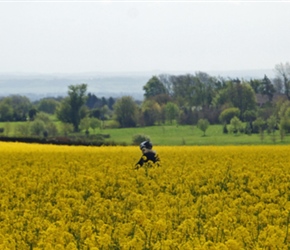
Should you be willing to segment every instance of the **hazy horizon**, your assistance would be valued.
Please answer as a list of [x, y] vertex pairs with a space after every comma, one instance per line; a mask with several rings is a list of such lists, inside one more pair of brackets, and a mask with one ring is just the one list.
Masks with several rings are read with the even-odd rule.
[[[88, 86], [87, 91], [98, 96], [111, 97], [118, 97], [126, 95], [130, 95], [139, 100], [143, 99], [143, 87], [152, 76], [163, 72], [158, 72], [153, 72], [126, 73], [104, 74], [92, 73], [68, 74], [19, 74], [14, 75], [10, 74], [6, 75], [0, 74], [1, 97], [13, 94], [19, 94], [27, 96], [32, 100], [37, 100], [46, 97], [52, 97], [63, 96], [67, 94], [68, 86], [82, 83], [86, 83]], [[216, 74], [213, 72], [205, 72], [214, 77], [237, 78], [246, 80], [253, 79], [262, 79], [266, 75], [270, 78], [274, 76], [274, 71], [271, 69], [267, 69], [263, 70], [237, 71], [221, 71]], [[189, 73], [194, 74], [194, 72], [186, 72]]]

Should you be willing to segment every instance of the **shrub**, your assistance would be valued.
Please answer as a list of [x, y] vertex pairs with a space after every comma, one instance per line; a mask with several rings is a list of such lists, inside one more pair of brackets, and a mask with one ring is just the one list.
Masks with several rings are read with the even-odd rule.
[[235, 117], [235, 116], [238, 117], [240, 116], [240, 109], [238, 108], [229, 108], [222, 111], [222, 112], [219, 117], [219, 119], [222, 123], [226, 123], [228, 124], [231, 120], [231, 119]]
[[38, 136], [42, 135], [45, 130], [45, 123], [41, 120], [37, 119], [32, 122], [30, 127], [30, 131], [32, 135]]
[[17, 125], [15, 129], [16, 133], [16, 135], [21, 136], [29, 136], [30, 134], [30, 123], [28, 122], [29, 123], [25, 123]]
[[232, 118], [230, 122], [230, 131], [234, 133], [234, 134], [238, 134], [236, 133], [241, 132], [242, 127], [242, 123], [239, 118], [235, 116], [235, 117]]
[[209, 126], [209, 121], [206, 119], [199, 119], [197, 125], [197, 126], [200, 130], [204, 132], [203, 136], [205, 136], [205, 133]]
[[224, 122], [223, 128], [223, 132], [224, 134], [228, 134], [227, 124], [225, 123]]
[[111, 129], [116, 128], [120, 128], [120, 123], [118, 121], [114, 120], [111, 121], [106, 123], [105, 128], [113, 128]]
[[142, 134], [137, 134], [133, 136], [132, 141], [133, 145], [138, 145], [142, 142], [146, 140], [149, 140], [150, 142], [150, 137], [146, 135]]

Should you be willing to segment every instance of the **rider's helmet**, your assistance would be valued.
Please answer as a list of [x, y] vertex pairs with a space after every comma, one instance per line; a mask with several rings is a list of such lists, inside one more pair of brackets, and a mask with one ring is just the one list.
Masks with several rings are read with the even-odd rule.
[[152, 149], [153, 146], [151, 142], [149, 141], [143, 141], [140, 145], [140, 149], [142, 150], [144, 148], [148, 149]]

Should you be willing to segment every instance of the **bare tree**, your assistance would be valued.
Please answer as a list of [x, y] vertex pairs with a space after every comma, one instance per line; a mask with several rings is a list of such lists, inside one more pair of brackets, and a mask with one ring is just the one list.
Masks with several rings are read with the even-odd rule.
[[290, 66], [289, 62], [287, 62], [284, 64], [282, 63], [275, 65], [276, 78], [281, 80], [283, 84], [283, 86], [284, 92], [288, 99], [289, 101], [290, 99]]

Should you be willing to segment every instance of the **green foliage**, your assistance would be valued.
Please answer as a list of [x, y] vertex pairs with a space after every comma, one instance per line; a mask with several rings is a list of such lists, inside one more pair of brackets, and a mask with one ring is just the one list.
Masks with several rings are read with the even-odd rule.
[[120, 128], [120, 123], [116, 120], [110, 120], [112, 121], [108, 121], [104, 127], [104, 128], [109, 129], [113, 129]]
[[260, 117], [258, 117], [253, 123], [253, 127], [255, 131], [260, 131], [260, 132], [265, 130], [266, 128], [266, 124], [265, 120]]
[[180, 107], [182, 106], [191, 107], [196, 106], [194, 107], [200, 106], [202, 107], [209, 106], [212, 102], [213, 97], [216, 93], [216, 89], [218, 85], [218, 80], [210, 76], [206, 73], [202, 72], [198, 72], [194, 75], [188, 74], [184, 75], [174, 76], [171, 77], [172, 87], [172, 92], [173, 90], [172, 96], [174, 96], [176, 102]]
[[166, 118], [170, 123], [171, 124], [173, 123], [171, 122], [177, 118], [179, 113], [179, 109], [177, 105], [176, 104], [172, 102], [168, 102], [165, 107], [165, 112]]
[[38, 112], [35, 118], [36, 119], [42, 120], [44, 123], [49, 123], [50, 121], [50, 116], [47, 114], [43, 112], [39, 112], [39, 114]]
[[271, 116], [267, 119], [267, 123], [268, 129], [270, 133], [274, 133], [278, 125], [276, 116], [273, 115]]
[[31, 121], [33, 121], [35, 117], [36, 116], [38, 111], [36, 110], [38, 109], [32, 108], [31, 108], [28, 113], [29, 119]]
[[280, 119], [284, 117], [286, 114], [287, 109], [290, 108], [290, 102], [289, 100], [285, 100], [287, 101], [282, 102], [278, 108], [278, 118], [280, 118]]
[[239, 117], [240, 113], [240, 112], [239, 108], [234, 108], [235, 107], [231, 108], [228, 108], [221, 112], [220, 117], [219, 115], [219, 119], [222, 123], [226, 123], [226, 124], [230, 123], [231, 119], [236, 116], [237, 117]]
[[117, 100], [115, 104], [114, 105], [115, 116], [115, 120], [119, 122], [120, 126], [124, 128], [127, 127], [135, 127], [137, 123], [137, 105], [131, 96], [124, 96]]
[[70, 123], [62, 123], [61, 126], [61, 133], [66, 136], [73, 132], [74, 128], [72, 124]]
[[46, 131], [45, 129], [45, 125], [44, 121], [40, 120], [41, 119], [37, 119], [32, 122], [31, 121], [30, 127], [30, 131], [31, 135], [35, 136], [39, 136], [44, 135], [42, 134]]
[[147, 100], [142, 103], [141, 114], [141, 119], [140, 123], [143, 125], [147, 126], [151, 126], [155, 124], [158, 120], [159, 124], [161, 121], [161, 108], [159, 104], [156, 101], [152, 100]]
[[15, 128], [15, 132], [17, 136], [21, 136], [28, 137], [30, 134], [30, 122], [24, 122], [26, 123], [17, 124]]
[[27, 119], [28, 113], [31, 107], [31, 103], [29, 99], [27, 97], [19, 95], [10, 95], [12, 96], [2, 98], [0, 101], [0, 121], [26, 121]]
[[9, 104], [2, 101], [1, 103], [0, 101], [0, 121], [12, 121], [13, 119], [13, 110], [11, 106]]
[[231, 80], [227, 82], [226, 87], [225, 89], [220, 90], [218, 94], [213, 101], [216, 106], [221, 106], [226, 104], [230, 104], [234, 107], [239, 109], [241, 113], [241, 116], [247, 110], [255, 110], [257, 106], [256, 101], [255, 93], [249, 83], [245, 82], [241, 82], [237, 79], [238, 80]]
[[244, 121], [249, 122], [250, 122], [254, 121], [257, 117], [256, 111], [254, 110], [246, 110], [243, 115], [243, 117]]
[[61, 103], [58, 109], [57, 110], [57, 116], [59, 120], [65, 123], [70, 123], [72, 124], [74, 128], [74, 132], [77, 132], [79, 130], [79, 126], [81, 119], [85, 117], [87, 112], [87, 111], [84, 105], [86, 100], [87, 96], [86, 97], [87, 84], [80, 84], [78, 85], [70, 85], [68, 88], [68, 97], [65, 98]]
[[233, 117], [230, 121], [230, 132], [234, 133], [235, 134], [236, 134], [241, 131], [242, 127], [242, 123], [239, 118], [235, 116], [236, 117]]
[[101, 121], [98, 119], [94, 117], [90, 118], [90, 126], [93, 130], [95, 133], [95, 129], [101, 126]]
[[83, 118], [80, 122], [80, 128], [81, 130], [85, 130], [88, 131], [90, 127], [90, 118], [88, 117]]
[[165, 87], [162, 82], [157, 78], [159, 77], [154, 76], [145, 84], [147, 85], [143, 86], [143, 89], [145, 92], [144, 96], [147, 98], [153, 97], [159, 95], [166, 94], [167, 92]]
[[290, 131], [290, 118], [288, 117], [283, 117], [280, 121], [280, 130], [282, 130], [287, 133], [289, 133]]
[[44, 98], [38, 102], [37, 107], [38, 111], [44, 112], [50, 114], [54, 114], [56, 112], [57, 108], [60, 104], [61, 103], [56, 100], [51, 98]]
[[263, 96], [264, 95], [268, 96], [268, 101], [271, 102], [274, 94], [275, 93], [275, 89], [269, 78], [265, 75], [261, 83], [261, 87], [260, 92]]
[[135, 134], [137, 135], [133, 135], [132, 140], [133, 145], [138, 145], [142, 142], [147, 140], [150, 141], [150, 137], [146, 135], [142, 134]]
[[65, 97], [60, 104], [56, 111], [57, 118], [62, 122], [65, 123], [70, 123], [71, 121], [71, 115], [70, 117], [71, 108], [69, 102], [69, 98], [67, 97]]
[[52, 137], [57, 135], [58, 133], [58, 129], [55, 123], [51, 122], [50, 122], [46, 124], [46, 128], [45, 126], [47, 136]]
[[203, 135], [205, 136], [206, 131], [208, 128], [210, 124], [208, 120], [206, 119], [199, 119], [197, 125], [198, 128], [202, 131], [203, 131], [204, 134]]

